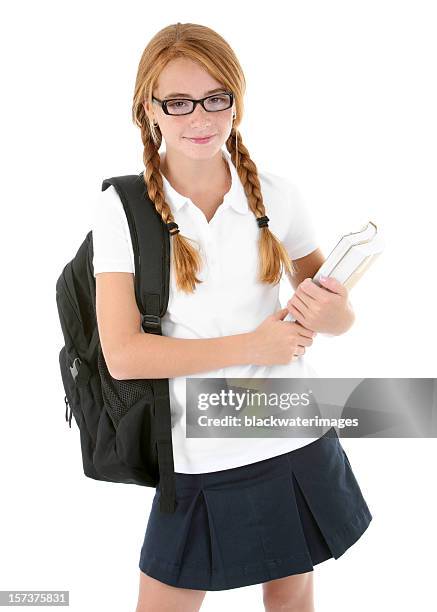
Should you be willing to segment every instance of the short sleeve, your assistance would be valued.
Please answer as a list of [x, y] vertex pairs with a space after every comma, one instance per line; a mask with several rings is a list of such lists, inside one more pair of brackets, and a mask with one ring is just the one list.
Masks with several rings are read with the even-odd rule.
[[134, 258], [131, 237], [126, 215], [122, 203], [114, 186], [110, 185], [106, 190], [99, 193], [94, 202], [92, 220], [93, 254], [94, 277], [99, 272], [128, 272], [135, 273]]
[[293, 184], [287, 181], [288, 191], [288, 203], [291, 210], [289, 227], [282, 241], [291, 259], [294, 260], [307, 255], [319, 247], [318, 235], [315, 226], [314, 220], [310, 211], [298, 188]]

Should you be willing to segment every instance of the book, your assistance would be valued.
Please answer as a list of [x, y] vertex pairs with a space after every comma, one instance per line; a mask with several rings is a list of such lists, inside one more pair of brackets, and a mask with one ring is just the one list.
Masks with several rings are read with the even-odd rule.
[[[319, 287], [323, 287], [319, 281], [320, 276], [333, 277], [350, 290], [370, 267], [370, 266], [382, 252], [385, 246], [384, 240], [375, 223], [369, 221], [363, 228], [358, 231], [343, 235], [329, 254], [327, 258], [312, 279]], [[295, 321], [290, 312], [284, 320], [289, 321]]]

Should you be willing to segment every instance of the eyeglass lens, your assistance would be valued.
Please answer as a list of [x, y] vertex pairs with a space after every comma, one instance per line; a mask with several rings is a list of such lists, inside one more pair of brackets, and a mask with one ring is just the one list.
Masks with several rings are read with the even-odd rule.
[[[231, 99], [229, 94], [218, 94], [213, 96], [209, 97], [203, 101], [207, 111], [219, 111], [231, 107]], [[172, 99], [167, 102], [167, 109], [170, 114], [180, 115], [183, 114], [191, 113], [193, 110], [194, 103], [187, 99]]]

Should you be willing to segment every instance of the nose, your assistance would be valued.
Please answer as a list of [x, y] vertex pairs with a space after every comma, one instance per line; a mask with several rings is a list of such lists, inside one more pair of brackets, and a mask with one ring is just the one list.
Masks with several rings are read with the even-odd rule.
[[208, 111], [205, 110], [200, 103], [196, 104], [194, 109], [190, 116], [192, 120], [205, 119], [209, 119], [208, 115], [209, 115]]

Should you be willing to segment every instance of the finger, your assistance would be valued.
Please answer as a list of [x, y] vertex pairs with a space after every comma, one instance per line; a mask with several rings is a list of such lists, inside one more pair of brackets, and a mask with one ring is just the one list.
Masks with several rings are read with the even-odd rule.
[[288, 308], [284, 308], [279, 310], [274, 313], [274, 317], [277, 319], [284, 319], [285, 317], [289, 312]]
[[291, 300], [287, 303], [287, 307], [293, 307], [300, 312], [302, 316], [306, 315], [309, 309], [310, 304], [305, 302], [305, 299], [306, 299], [308, 303], [308, 298], [303, 298], [303, 299], [299, 296], [296, 293]]
[[298, 341], [298, 345], [301, 346], [307, 347], [312, 345], [313, 343], [313, 338], [311, 338], [304, 336], [299, 336]]
[[[326, 290], [331, 290], [331, 286], [327, 287], [329, 286], [325, 283], [322, 287], [317, 286], [312, 279], [308, 278], [299, 284], [296, 293], [302, 294], [306, 296], [307, 302], [311, 297], [311, 299], [318, 300], [322, 299], [326, 294]], [[305, 300], [305, 297], [301, 298]], [[332, 283], [332, 288], [334, 285]]]
[[299, 335], [303, 337], [309, 338], [313, 338], [315, 336], [316, 332], [305, 327], [299, 323], [295, 324], [299, 326], [297, 329]]
[[305, 318], [300, 311], [295, 308], [294, 306], [290, 305], [288, 309], [291, 315], [295, 320], [295, 322], [303, 326], [304, 326]]
[[299, 357], [300, 356], [305, 353], [305, 348], [299, 346], [295, 348], [291, 359], [292, 361], [296, 361]]
[[312, 302], [313, 302], [317, 299], [316, 298], [304, 292], [304, 291], [299, 285], [293, 297], [288, 301], [294, 303], [298, 300], [307, 307], [310, 307]]
[[307, 299], [311, 298], [312, 299], [316, 299], [323, 295], [323, 288], [319, 287], [311, 278], [306, 278], [299, 284], [296, 290], [296, 294], [298, 292], [303, 295], [307, 297]]
[[343, 296], [347, 295], [347, 290], [345, 286], [333, 277], [327, 277], [321, 276], [319, 280], [323, 287], [328, 290]]

